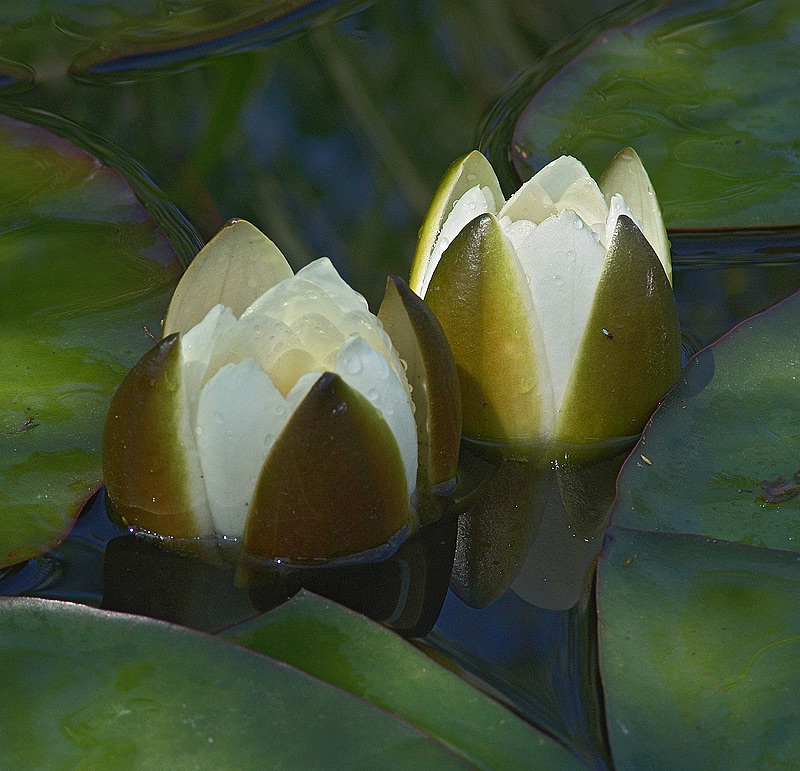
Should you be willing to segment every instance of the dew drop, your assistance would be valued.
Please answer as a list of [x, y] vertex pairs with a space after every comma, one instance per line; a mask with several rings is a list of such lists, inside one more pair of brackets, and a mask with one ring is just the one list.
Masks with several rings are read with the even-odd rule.
[[362, 363], [360, 358], [356, 356], [353, 356], [346, 359], [344, 367], [346, 373], [350, 375], [355, 375], [359, 374], [362, 370]]
[[197, 435], [199, 436], [202, 435], [203, 431], [202, 427], [201, 426], [197, 426], [195, 430]]
[[379, 392], [377, 388], [372, 388], [367, 392], [367, 397], [370, 401], [375, 402], [379, 399]]
[[584, 224], [583, 220], [579, 218], [577, 218], [573, 220], [573, 226], [576, 230], [580, 230], [583, 228]]
[[564, 284], [564, 280], [563, 276], [556, 275], [552, 276], [553, 282], [556, 286], [560, 286]]
[[575, 258], [575, 252], [572, 250], [568, 250], [566, 254], [566, 258], [568, 262], [574, 262]]
[[224, 416], [219, 412], [214, 412], [212, 416], [213, 421], [217, 424], [223, 424], [224, 422]]

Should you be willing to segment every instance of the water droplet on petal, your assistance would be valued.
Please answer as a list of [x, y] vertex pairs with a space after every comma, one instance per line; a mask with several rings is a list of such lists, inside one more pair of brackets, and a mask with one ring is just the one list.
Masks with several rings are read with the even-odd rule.
[[351, 356], [346, 359], [344, 367], [346, 373], [350, 375], [356, 375], [360, 373], [362, 369], [362, 364], [361, 359], [357, 356]]
[[577, 230], [579, 230], [583, 228], [584, 224], [583, 220], [579, 218], [577, 218], [573, 220], [573, 227]]
[[564, 284], [564, 280], [563, 276], [556, 275], [552, 276], [553, 282], [556, 286], [560, 286]]
[[197, 426], [195, 430], [197, 435], [199, 436], [202, 435], [203, 431], [202, 427], [201, 426]]
[[572, 250], [568, 250], [566, 254], [566, 258], [568, 262], [573, 262], [575, 259], [575, 252]]
[[378, 400], [379, 396], [379, 392], [377, 388], [370, 388], [367, 394], [367, 397], [370, 401], [374, 402]]

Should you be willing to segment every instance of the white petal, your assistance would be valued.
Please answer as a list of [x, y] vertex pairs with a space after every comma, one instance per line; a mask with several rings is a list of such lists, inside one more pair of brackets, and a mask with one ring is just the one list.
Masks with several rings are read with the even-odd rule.
[[288, 420], [290, 411], [284, 398], [255, 360], [247, 358], [238, 363], [225, 365], [204, 386], [197, 401], [196, 438], [214, 528], [217, 533], [233, 537], [242, 537], [248, 509], [259, 475], [272, 446]]
[[307, 313], [314, 312], [320, 313], [335, 322], [343, 313], [337, 302], [332, 299], [316, 284], [301, 277], [302, 271], [295, 276], [273, 287], [246, 309], [241, 318], [242, 320], [252, 315], [266, 316], [290, 324], [294, 320]]
[[236, 326], [236, 320], [230, 309], [218, 303], [209, 311], [201, 322], [180, 337], [181, 353], [184, 376], [184, 386], [187, 400], [193, 416], [201, 386], [205, 380], [211, 359], [220, 340], [232, 329]]
[[347, 341], [337, 357], [336, 371], [346, 383], [360, 392], [379, 410], [391, 429], [399, 447], [406, 473], [409, 497], [416, 487], [418, 442], [415, 419], [406, 387], [384, 357], [368, 345], [364, 339], [356, 336]]
[[355, 310], [368, 310], [368, 304], [364, 297], [356, 291], [342, 279], [329, 259], [324, 257], [318, 259], [306, 266], [298, 272], [297, 276], [316, 285], [337, 304], [343, 313]]
[[590, 312], [606, 256], [606, 250], [598, 243], [591, 230], [572, 210], [566, 210], [542, 223], [517, 242], [510, 238], [524, 271], [529, 280], [533, 303], [540, 325], [552, 380], [555, 404], [557, 410], [562, 400]]
[[592, 225], [605, 222], [608, 208], [605, 199], [596, 182], [588, 173], [584, 165], [571, 156], [562, 156], [546, 166], [531, 179], [538, 182], [550, 196], [558, 210], [570, 209], [577, 213], [587, 224]]
[[463, 228], [476, 217], [487, 212], [496, 213], [499, 202], [495, 201], [495, 196], [490, 188], [477, 185], [470, 189], [456, 201], [450, 213], [445, 220], [433, 248], [430, 258], [425, 266], [420, 289], [423, 298], [436, 267], [444, 251]]
[[299, 339], [302, 346], [317, 362], [321, 363], [329, 356], [340, 348], [344, 342], [347, 335], [344, 333], [327, 318], [319, 313], [307, 313], [291, 323], [290, 328]]
[[557, 210], [551, 197], [538, 181], [537, 177], [533, 177], [526, 182], [506, 203], [500, 211], [497, 218], [502, 221], [506, 216], [513, 220], [527, 220], [537, 224], [556, 214]]

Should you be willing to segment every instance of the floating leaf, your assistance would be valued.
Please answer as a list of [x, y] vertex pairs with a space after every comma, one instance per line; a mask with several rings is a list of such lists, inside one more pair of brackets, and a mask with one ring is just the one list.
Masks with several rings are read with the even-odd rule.
[[617, 497], [598, 569], [600, 659], [614, 767], [623, 769], [722, 768], [792, 768], [800, 764], [800, 746], [795, 729], [800, 713], [795, 694], [800, 683], [800, 498], [794, 495], [798, 482], [781, 476], [797, 468], [800, 451], [800, 355], [800, 294], [795, 294], [770, 310], [743, 323], [690, 361], [681, 379], [654, 416], [619, 476]]
[[313, 594], [304, 591], [272, 612], [228, 630], [222, 634], [229, 639], [283, 661], [347, 690], [408, 721], [449, 747], [473, 767], [483, 769], [582, 769], [584, 765], [564, 748], [440, 665], [392, 632], [360, 615]]
[[[48, 76], [73, 74], [85, 79], [126, 80], [153, 70], [161, 71], [198, 63], [210, 55], [242, 51], [274, 42], [304, 27], [313, 17], [330, 4], [324, 0], [270, 0], [241, 0], [233, 7], [228, 0], [182, 0], [166, 9], [161, 4], [136, 0], [97, 0], [88, 4], [71, 0], [50, 0], [34, 5], [25, 0], [13, 0], [0, 7], [0, 28], [3, 32], [0, 48], [0, 64], [5, 63], [5, 70], [20, 82], [32, 82], [40, 71]], [[19, 78], [24, 70], [28, 77]]]
[[683, 535], [639, 532], [614, 527], [608, 535], [599, 569], [600, 658], [614, 768], [624, 771], [691, 769], [772, 769], [800, 767], [800, 701], [795, 697], [800, 687], [800, 565], [796, 555]]
[[640, 442], [621, 472], [612, 523], [635, 529], [690, 533], [781, 550], [800, 551], [800, 496], [766, 504], [760, 482], [795, 472], [800, 458], [800, 348], [797, 343], [800, 332], [800, 294], [795, 294], [770, 310], [747, 321], [690, 361], [677, 385], [653, 417]]
[[551, 62], [553, 77], [542, 82], [540, 69], [522, 86], [511, 101], [516, 105], [529, 93], [530, 101], [516, 124], [512, 145], [516, 169], [523, 179], [560, 154], [572, 154], [584, 161], [592, 174], [598, 173], [622, 146], [631, 144], [644, 160], [670, 227], [735, 227], [795, 224], [800, 220], [800, 145], [796, 125], [800, 87], [800, 51], [795, 40], [800, 11], [794, 0], [696, 0], [670, 4], [663, 10], [616, 29], [606, 29], [574, 59], [567, 61], [575, 46], [565, 48], [565, 61]]
[[111, 394], [135, 360], [153, 344], [147, 332], [160, 336], [159, 322], [182, 267], [172, 247], [121, 175], [65, 140], [42, 128], [0, 116], [0, 315], [0, 566], [17, 563], [53, 547], [63, 538], [79, 508], [100, 483], [100, 437]]
[[290, 667], [221, 640], [163, 622], [50, 600], [18, 598], [0, 600], [0, 682], [4, 696], [0, 709], [0, 756], [8, 769], [101, 768], [105, 771], [172, 769], [259, 771], [271, 769], [452, 769], [464, 767], [452, 753], [410, 725], [349, 694]]

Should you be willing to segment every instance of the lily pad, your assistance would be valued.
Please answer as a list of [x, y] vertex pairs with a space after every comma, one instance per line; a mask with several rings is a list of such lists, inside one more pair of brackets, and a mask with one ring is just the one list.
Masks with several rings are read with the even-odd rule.
[[554, 740], [540, 732], [390, 631], [362, 616], [316, 595], [303, 591], [272, 612], [223, 632], [228, 639], [288, 663], [364, 698], [415, 725], [447, 746], [473, 767], [483, 769], [582, 769], [585, 765]]
[[675, 534], [637, 532], [615, 527], [608, 534], [599, 569], [600, 660], [606, 701], [609, 736], [615, 768], [621, 771], [648, 771], [652, 769], [759, 769], [800, 767], [800, 736], [797, 731], [800, 715], [800, 563], [794, 554]]
[[612, 515], [612, 523], [635, 529], [687, 533], [781, 550], [800, 551], [800, 496], [770, 496], [761, 483], [778, 483], [779, 476], [791, 480], [800, 467], [800, 349], [797, 342], [800, 332], [800, 294], [795, 294], [775, 307], [744, 322], [689, 362], [680, 380], [646, 428], [640, 442], [622, 470], [618, 483], [618, 496]]
[[4, 71], [13, 76], [18, 84], [30, 84], [41, 74], [66, 76], [68, 72], [83, 79], [127, 80], [150, 71], [185, 67], [213, 55], [245, 50], [274, 42], [306, 26], [317, 13], [331, 4], [325, 0], [245, 0], [232, 4], [227, 0], [183, 0], [167, 4], [134, 0], [94, 0], [90, 3], [67, 0], [45, 0], [38, 4], [24, 0], [12, 0], [3, 4], [0, 10], [0, 64], [5, 63]]
[[800, 744], [795, 730], [800, 714], [795, 696], [800, 681], [800, 500], [796, 494], [800, 453], [800, 348], [800, 294], [796, 294], [771, 309], [743, 323], [694, 357], [647, 427], [619, 475], [617, 496], [599, 564], [597, 588], [601, 671], [612, 754], [618, 769], [727, 768], [794, 768], [800, 764]]
[[800, 48], [796, 45], [800, 8], [793, 0], [683, 0], [629, 24], [603, 31], [595, 40], [585, 40], [583, 52], [571, 59], [576, 45], [566, 47], [551, 61], [545, 81], [541, 67], [506, 102], [514, 105], [529, 100], [513, 130], [513, 163], [524, 180], [553, 158], [566, 153], [580, 158], [595, 175], [622, 146], [630, 144], [641, 156], [656, 189], [669, 228], [736, 227], [796, 224], [800, 221], [800, 141], [795, 125], [800, 103]]
[[294, 768], [311, 769], [452, 769], [465, 767], [454, 755], [417, 729], [361, 700], [297, 670], [224, 641], [155, 620], [92, 609], [81, 605], [38, 599], [16, 598], [0, 600], [0, 683], [4, 696], [0, 710], [0, 754], [6, 766], [23, 771], [46, 768], [101, 768], [107, 771], [167, 768], [177, 771], [235, 769], [239, 771]]
[[100, 484], [100, 437], [110, 397], [130, 366], [153, 344], [148, 332], [160, 337], [160, 320], [183, 266], [163, 232], [149, 216], [123, 177], [94, 157], [48, 130], [0, 115], [0, 314], [0, 567], [19, 562], [52, 548], [64, 537], [82, 504]]

